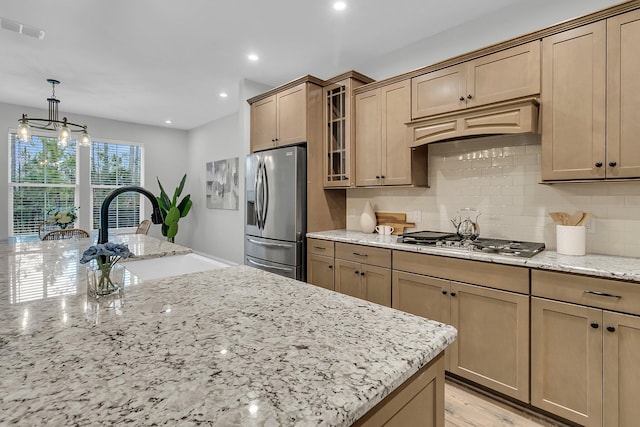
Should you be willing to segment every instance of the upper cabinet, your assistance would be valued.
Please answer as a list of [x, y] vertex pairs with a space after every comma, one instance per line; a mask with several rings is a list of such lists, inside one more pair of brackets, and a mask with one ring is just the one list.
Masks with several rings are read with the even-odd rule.
[[637, 136], [640, 132], [640, 123], [637, 119], [637, 113], [640, 109], [640, 58], [637, 54], [637, 47], [640, 43], [640, 11], [636, 10], [554, 35], [543, 39], [542, 110], [542, 181], [632, 178], [640, 177], [640, 146], [637, 142]]
[[352, 125], [353, 99], [352, 90], [366, 83], [371, 83], [372, 79], [352, 71], [343, 76], [350, 76], [323, 88], [323, 109], [326, 126], [323, 133], [326, 155], [324, 159], [324, 167], [325, 175], [324, 186], [328, 188], [340, 188], [353, 187], [355, 183], [355, 133]]
[[416, 120], [425, 117], [532, 95], [540, 93], [540, 41], [534, 41], [523, 45], [514, 47], [446, 68], [430, 72], [412, 79], [412, 96], [411, 119]]
[[251, 104], [251, 151], [253, 152], [307, 141], [307, 83], [302, 83]]
[[426, 148], [413, 149], [408, 145], [406, 124], [410, 119], [410, 108], [411, 88], [410, 79], [360, 93], [355, 96], [356, 158], [356, 186], [408, 185], [425, 186], [427, 182], [427, 167]]

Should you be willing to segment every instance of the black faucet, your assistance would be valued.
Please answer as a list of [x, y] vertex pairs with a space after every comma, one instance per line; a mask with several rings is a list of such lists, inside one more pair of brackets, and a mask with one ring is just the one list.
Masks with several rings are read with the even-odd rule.
[[147, 190], [138, 186], [127, 186], [125, 187], [121, 187], [116, 189], [107, 195], [101, 206], [100, 217], [100, 225], [98, 237], [98, 244], [102, 244], [108, 242], [109, 217], [108, 214], [109, 207], [113, 199], [123, 192], [137, 192], [143, 194], [151, 201], [153, 208], [151, 219], [154, 224], [162, 224], [164, 220], [161, 210], [155, 196]]

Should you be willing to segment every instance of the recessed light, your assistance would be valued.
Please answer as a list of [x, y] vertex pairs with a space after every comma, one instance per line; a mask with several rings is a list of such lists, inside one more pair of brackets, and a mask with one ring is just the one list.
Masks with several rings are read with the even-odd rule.
[[342, 1], [338, 1], [333, 4], [333, 8], [338, 11], [340, 11], [345, 10], [347, 6], [345, 2]]
[[249, 54], [248, 57], [249, 60], [252, 61], [257, 61], [259, 59], [258, 55], [254, 54]]
[[224, 98], [228, 97], [228, 94], [226, 92], [222, 92], [218, 95], [222, 98]]
[[170, 120], [165, 120], [165, 124], [172, 124], [172, 121]]

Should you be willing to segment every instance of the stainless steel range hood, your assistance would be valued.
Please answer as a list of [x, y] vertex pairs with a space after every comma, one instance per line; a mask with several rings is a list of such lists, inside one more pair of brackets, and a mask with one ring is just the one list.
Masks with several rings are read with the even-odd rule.
[[533, 96], [474, 108], [470, 108], [454, 112], [439, 115], [407, 123], [408, 129], [408, 140], [411, 147], [421, 146], [426, 144], [491, 135], [530, 133], [539, 133], [538, 124], [538, 114], [539, 100]]

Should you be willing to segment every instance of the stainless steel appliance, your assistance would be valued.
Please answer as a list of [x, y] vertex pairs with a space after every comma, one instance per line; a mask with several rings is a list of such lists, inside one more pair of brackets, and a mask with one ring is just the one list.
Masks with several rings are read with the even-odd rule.
[[304, 281], [306, 273], [304, 268], [306, 224], [306, 148], [302, 146], [291, 146], [254, 153], [247, 156], [246, 165], [246, 182], [245, 264], [284, 276]]
[[545, 249], [545, 243], [516, 241], [512, 240], [485, 238], [478, 238], [474, 240], [466, 240], [454, 233], [427, 231], [419, 231], [400, 234], [398, 240], [399, 243], [405, 243], [422, 245], [461, 251], [473, 251], [520, 257], [531, 257]]

